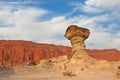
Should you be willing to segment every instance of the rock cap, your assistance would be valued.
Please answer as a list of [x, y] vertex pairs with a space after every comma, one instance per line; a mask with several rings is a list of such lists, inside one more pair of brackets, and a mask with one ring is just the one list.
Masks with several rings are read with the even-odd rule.
[[84, 40], [88, 38], [90, 33], [89, 29], [81, 27], [79, 27], [75, 25], [71, 25], [67, 28], [66, 32], [64, 36], [68, 39], [70, 40], [74, 37], [80, 37], [84, 38]]

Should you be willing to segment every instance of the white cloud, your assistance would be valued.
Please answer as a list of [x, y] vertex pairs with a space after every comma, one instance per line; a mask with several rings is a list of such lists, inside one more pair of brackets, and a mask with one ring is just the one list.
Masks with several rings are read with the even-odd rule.
[[[3, 25], [0, 25], [0, 39], [15, 39], [30, 40], [38, 42], [51, 43], [61, 45], [70, 45], [70, 43], [66, 38], [65, 40], [64, 34], [67, 27], [68, 26], [72, 24], [75, 24], [79, 26], [89, 28], [91, 31], [90, 37], [86, 40], [87, 48], [115, 48], [120, 49], [120, 36], [119, 32], [117, 32], [113, 34], [112, 31], [113, 30], [120, 27], [118, 25], [114, 20], [120, 19], [120, 17], [118, 13], [120, 11], [111, 11], [110, 10], [111, 14], [107, 13], [95, 16], [90, 17], [85, 15], [79, 15], [72, 17], [67, 18], [64, 16], [59, 16], [53, 17], [49, 20], [42, 21], [42, 17], [49, 13], [49, 12], [43, 9], [38, 8], [26, 7], [16, 7], [8, 5], [9, 6], [1, 6], [0, 9], [0, 23], [3, 24]], [[96, 11], [101, 12], [101, 11], [105, 11], [104, 10], [99, 8], [106, 5], [101, 3], [102, 2], [93, 2], [96, 0], [88, 0], [85, 5], [80, 5], [83, 9], [86, 13], [87, 12], [94, 13]], [[76, 5], [74, 9], [76, 9], [75, 11], [79, 10], [81, 9], [78, 9], [79, 4]], [[101, 24], [105, 22], [107, 22], [110, 24], [108, 25]], [[4, 24], [5, 25], [9, 25], [5, 27]], [[99, 4], [99, 6], [95, 6]], [[40, 19], [40, 21], [38, 20], [36, 19]], [[111, 6], [112, 7], [115, 3]], [[98, 9], [100, 9], [101, 10], [99, 11]], [[72, 15], [74, 12], [73, 10]], [[86, 11], [84, 9], [86, 8]], [[109, 0], [105, 0], [107, 1]], [[116, 16], [118, 17], [115, 17]]]
[[111, 0], [88, 0], [84, 3], [87, 4], [85, 5], [98, 7], [105, 8], [116, 8], [114, 7], [118, 8], [120, 5], [119, 6], [120, 0], [115, 0], [117, 1]]
[[63, 43], [64, 45], [66, 39], [59, 39], [61, 40], [59, 41], [58, 42], [59, 38], [57, 37], [61, 36], [60, 37], [62, 36], [64, 38], [64, 33], [66, 29], [66, 27], [68, 23], [69, 22], [65, 21], [65, 17], [63, 16], [54, 17], [52, 18], [48, 21], [39, 21], [35, 19], [38, 19], [38, 16], [41, 20], [42, 19], [41, 16], [42, 18], [45, 14], [49, 14], [48, 13], [46, 10], [34, 8], [26, 7], [28, 8], [22, 7], [23, 8], [19, 7], [15, 9], [17, 10], [13, 11], [11, 11], [15, 8], [14, 7], [11, 7], [7, 8], [1, 8], [3, 9], [0, 14], [0, 20], [4, 22], [1, 24], [7, 24], [8, 26], [9, 27], [4, 27], [3, 25], [3, 28], [0, 24], [0, 38], [3, 39], [17, 39], [30, 40], [39, 42], [54, 43], [60, 43], [58, 44]]
[[71, 13], [73, 14], [74, 13], [77, 11], [81, 11], [82, 9], [83, 12], [96, 13], [102, 12], [101, 8], [96, 7], [87, 5], [83, 5], [82, 3], [76, 2], [71, 2], [69, 5], [74, 7]]
[[111, 0], [86, 0], [85, 3], [86, 4], [83, 4], [79, 2], [72, 2], [68, 5], [74, 6], [72, 14], [73, 13], [77, 11], [81, 10], [85, 12], [92, 13], [101, 13], [107, 11], [109, 12], [110, 10], [113, 11], [111, 10], [116, 10], [120, 12], [120, 8], [118, 7], [120, 7], [119, 2], [120, 4], [120, 0], [115, 0], [117, 1]]
[[[1, 25], [0, 32], [4, 34], [19, 35], [23, 35], [27, 33], [29, 33], [30, 29], [32, 31], [35, 26], [34, 25], [36, 21], [35, 22], [36, 17], [40, 17], [47, 13], [47, 11], [41, 9], [29, 8], [19, 8], [14, 11], [10, 11], [15, 8], [13, 7], [9, 8], [4, 10], [5, 9], [3, 9], [0, 14], [0, 21], [4, 21], [3, 22], [2, 24], [6, 25], [10, 25], [7, 27], [2, 27]], [[24, 31], [26, 32], [23, 32]]]
[[14, 0], [16, 1], [12, 0], [11, 1], [9, 0], [5, 0], [7, 1], [1, 0], [0, 1], [0, 5], [18, 5], [16, 6], [20, 5], [31, 4], [31, 3], [34, 4], [32, 3], [36, 4], [36, 2], [32, 0]]
[[87, 6], [83, 6], [82, 9], [83, 11], [84, 9], [84, 12], [97, 13], [99, 13], [103, 11], [99, 8]]
[[96, 8], [95, 12], [96, 11], [103, 11], [101, 12], [108, 11], [108, 13], [111, 9], [111, 11], [115, 10], [120, 11], [120, 10], [119, 6], [120, 8], [119, 2], [120, 4], [120, 0], [115, 0], [117, 1], [111, 0], [87, 0], [85, 3], [85, 7], [88, 7], [88, 9], [84, 11], [91, 12], [93, 11], [94, 12], [91, 8]]
[[[110, 20], [110, 18], [108, 14], [105, 14], [103, 15], [91, 17], [85, 17], [87, 18], [83, 17], [71, 18], [73, 19], [68, 21], [73, 21], [73, 22], [74, 23], [80, 26], [84, 27], [89, 28], [91, 33], [89, 38], [86, 40], [87, 48], [95, 49], [97, 48], [101, 49], [108, 48], [115, 48], [120, 49], [119, 47], [120, 47], [119, 45], [120, 43], [119, 41], [120, 37], [117, 32], [114, 34], [110, 31], [112, 30], [108, 28], [110, 27], [106, 28], [108, 27], [98, 23], [101, 22], [106, 22]], [[111, 25], [116, 25], [113, 23], [111, 23]], [[118, 27], [117, 24], [116, 27]], [[72, 22], [69, 22], [71, 23], [72, 23]]]
[[[87, 41], [85, 42], [88, 44], [88, 48], [115, 48], [120, 49], [120, 35], [117, 34], [120, 33], [119, 22], [120, 24], [120, 14], [119, 16], [120, 10], [120, 4], [119, 6], [120, 0], [115, 1], [113, 0], [88, 0], [84, 2], [86, 3], [84, 4], [77, 2], [78, 3], [74, 2], [73, 2], [69, 4], [73, 6], [73, 12], [72, 10], [70, 15], [71, 15], [78, 11], [85, 12], [85, 14], [87, 13], [88, 15], [84, 15], [84, 12], [81, 16], [83, 17], [81, 18], [77, 16], [77, 18], [74, 18], [74, 22], [75, 22], [79, 23], [76, 25], [80, 25], [88, 28], [91, 30], [91, 34]], [[91, 15], [92, 15], [95, 14], [94, 16], [90, 17], [88, 16]]]

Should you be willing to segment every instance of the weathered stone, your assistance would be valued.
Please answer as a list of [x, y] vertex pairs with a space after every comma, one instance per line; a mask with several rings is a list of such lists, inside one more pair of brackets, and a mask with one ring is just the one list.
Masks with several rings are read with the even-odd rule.
[[[74, 54], [73, 55], [72, 57], [67, 64], [65, 64], [66, 69], [65, 67], [64, 71], [65, 75], [66, 73], [70, 73], [67, 75], [71, 75], [74, 74], [78, 76], [79, 75], [81, 75], [85, 73], [87, 75], [93, 74], [97, 71], [101, 72], [100, 71], [102, 70], [109, 71], [109, 69], [111, 69], [115, 70], [116, 73], [114, 73], [118, 75], [116, 76], [119, 77], [119, 70], [117, 70], [117, 73], [115, 67], [119, 66], [120, 64], [119, 60], [118, 62], [111, 62], [104, 60], [97, 60], [89, 56], [85, 49], [85, 46], [84, 41], [88, 38], [89, 34], [90, 33], [88, 29], [79, 27], [75, 25], [72, 25], [68, 27], [65, 34], [65, 37], [70, 40], [72, 45]], [[92, 74], [91, 72], [92, 70]], [[111, 71], [112, 73], [112, 70]]]
[[72, 25], [68, 27], [65, 34], [65, 37], [71, 41], [71, 43], [74, 54], [70, 60], [65, 66], [66, 66], [66, 72], [70, 72], [69, 73], [78, 75], [79, 73], [85, 69], [86, 64], [92, 64], [90, 63], [94, 62], [95, 59], [94, 59], [88, 55], [88, 54], [85, 50], [85, 46], [84, 41], [88, 38], [90, 33], [88, 29], [76, 26], [77, 25]]
[[[25, 64], [31, 61], [33, 61], [36, 63], [34, 64], [39, 64], [42, 59], [49, 59], [53, 57], [57, 57], [59, 56], [66, 55], [70, 56], [69, 59], [73, 54], [71, 47], [65, 46], [58, 46], [51, 44], [47, 44], [37, 43], [29, 41], [15, 40], [0, 40], [0, 66], [13, 66], [17, 65], [16, 66]], [[119, 51], [115, 49], [110, 49], [106, 50], [86, 50], [89, 55], [94, 58], [99, 59], [104, 59], [110, 61], [116, 61], [120, 60], [120, 51]]]
[[85, 46], [84, 41], [88, 38], [90, 33], [88, 29], [76, 26], [77, 25], [72, 25], [68, 27], [65, 34], [65, 37], [71, 41], [72, 48], [74, 53], [73, 57], [77, 57], [80, 56], [80, 57], [84, 56], [88, 56], [88, 55], [85, 50]]
[[[0, 40], [0, 66], [12, 66], [25, 64], [31, 61], [33, 61], [36, 63], [34, 64], [39, 64], [40, 62], [40, 60], [44, 59], [48, 59], [54, 57], [56, 57], [64, 55], [71, 55], [72, 53], [69, 48], [70, 47], [65, 47], [62, 52], [61, 47], [60, 45], [59, 47], [51, 44], [52, 45], [48, 44], [42, 44], [29, 41], [12, 40]], [[68, 52], [70, 53], [67, 53]]]

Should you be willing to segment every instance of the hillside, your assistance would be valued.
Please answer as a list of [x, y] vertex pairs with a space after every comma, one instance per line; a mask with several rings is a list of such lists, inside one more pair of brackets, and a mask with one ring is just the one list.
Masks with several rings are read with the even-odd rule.
[[[73, 53], [71, 47], [65, 46], [60, 46], [52, 44], [48, 44], [38, 43], [30, 41], [14, 40], [0, 40], [0, 66], [12, 66], [26, 64], [26, 63], [31, 61], [35, 61], [36, 64], [39, 64], [40, 62], [40, 60], [44, 59], [48, 59], [54, 57], [62, 56], [63, 55], [67, 55], [72, 56]], [[98, 50], [96, 49], [92, 50], [88, 49], [86, 50], [89, 55], [94, 58], [99, 59], [105, 59], [109, 61], [116, 61], [120, 60], [120, 51], [119, 51], [115, 49], [110, 49]]]

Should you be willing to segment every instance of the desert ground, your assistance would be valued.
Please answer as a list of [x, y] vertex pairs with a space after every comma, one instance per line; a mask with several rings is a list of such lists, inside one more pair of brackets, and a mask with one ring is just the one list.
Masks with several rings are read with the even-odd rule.
[[1, 68], [0, 71], [0, 80], [120, 80], [120, 78], [117, 77], [117, 75], [108, 70], [104, 71], [105, 70], [91, 72], [87, 73], [86, 73], [87, 71], [82, 73], [82, 75], [78, 76], [64, 76], [60, 73], [56, 67], [53, 67], [49, 66], [51, 65], [42, 67], [39, 65], [31, 66], [23, 65], [25, 66], [20, 66], [5, 68]]
[[[58, 53], [57, 57], [53, 56], [55, 57], [50, 58], [51, 56], [49, 52], [51, 51], [53, 52], [53, 50], [49, 50], [47, 55], [46, 54], [45, 50], [41, 50], [44, 52], [42, 53], [39, 51], [37, 51], [42, 48], [40, 47], [39, 48], [35, 42], [34, 45], [36, 47], [34, 47], [30, 45], [21, 46], [19, 45], [23, 45], [23, 42], [18, 44], [18, 45], [17, 49], [15, 44], [14, 42], [11, 43], [13, 45], [13, 43], [14, 43], [15, 46], [7, 45], [5, 43], [8, 43], [12, 41], [1, 41], [3, 43], [0, 48], [1, 55], [0, 58], [0, 66], [1, 64], [0, 71], [0, 80], [120, 80], [120, 60], [110, 61], [103, 58], [100, 60], [96, 59], [92, 57], [86, 52], [85, 47], [84, 41], [87, 39], [90, 33], [89, 29], [84, 28], [76, 26], [77, 25], [72, 25], [67, 28], [65, 35], [66, 38], [71, 41], [72, 49], [72, 50], [74, 54], [72, 56], [68, 55], [58, 54], [63, 52], [58, 49], [60, 48], [57, 48]], [[27, 63], [23, 65], [19, 65], [13, 66], [18, 63], [20, 64], [23, 64], [26, 60], [27, 62]], [[52, 56], [57, 54], [53, 53], [52, 54]], [[46, 56], [50, 57], [45, 59]], [[41, 57], [43, 57], [41, 61], [40, 62]], [[107, 57], [109, 58], [110, 53]], [[45, 47], [44, 47], [41, 49], [45, 49]], [[120, 58], [120, 56], [116, 56], [119, 58]], [[6, 66], [9, 64], [9, 67]], [[118, 53], [119, 55], [119, 51], [117, 51]], [[44, 55], [39, 55], [42, 54]], [[14, 52], [14, 56], [13, 54]], [[11, 64], [11, 68], [10, 66]]]

